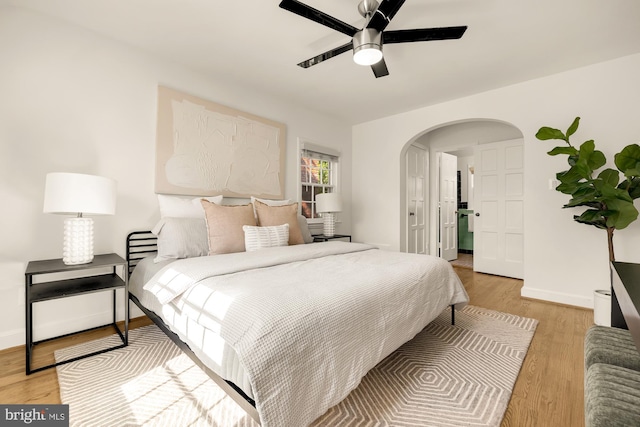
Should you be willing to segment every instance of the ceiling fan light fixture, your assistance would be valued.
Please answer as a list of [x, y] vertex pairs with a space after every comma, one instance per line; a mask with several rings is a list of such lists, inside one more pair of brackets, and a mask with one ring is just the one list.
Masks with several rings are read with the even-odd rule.
[[374, 29], [365, 28], [354, 35], [353, 40], [353, 58], [355, 63], [359, 65], [368, 66], [372, 65], [378, 62], [383, 58], [382, 47], [382, 33]]

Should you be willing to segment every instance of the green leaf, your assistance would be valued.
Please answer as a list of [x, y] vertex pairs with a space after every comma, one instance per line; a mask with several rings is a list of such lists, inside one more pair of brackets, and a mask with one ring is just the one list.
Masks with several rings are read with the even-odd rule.
[[566, 133], [566, 137], [567, 139], [572, 135], [575, 133], [578, 128], [580, 119], [580, 117], [576, 117], [573, 122], [568, 129]]
[[619, 171], [609, 168], [604, 170], [598, 175], [598, 178], [609, 184], [613, 186], [617, 186], [619, 182]]
[[568, 203], [563, 206], [563, 208], [570, 208], [582, 206], [590, 207], [596, 209], [600, 209], [602, 206], [602, 204], [598, 202], [594, 202], [592, 199], [586, 198], [579, 199], [573, 198]]
[[640, 198], [640, 177], [633, 177], [621, 182], [617, 187], [624, 190], [629, 194], [632, 199]]
[[617, 199], [610, 201], [607, 205], [608, 209], [616, 212], [609, 216], [608, 215], [606, 222], [607, 227], [612, 227], [618, 230], [624, 229], [630, 224], [638, 218], [638, 211], [633, 204], [633, 202], [624, 200]]
[[606, 158], [604, 154], [600, 151], [596, 150], [592, 154], [589, 159], [589, 166], [592, 170], [596, 170], [602, 167], [606, 164]]
[[561, 154], [565, 154], [571, 156], [577, 156], [578, 154], [578, 150], [574, 147], [568, 147], [558, 146], [553, 149], [547, 153], [548, 155], [553, 156]]
[[595, 150], [595, 144], [594, 140], [588, 140], [581, 144], [579, 153], [581, 158], [587, 156], [585, 157], [589, 157]]
[[593, 171], [590, 167], [587, 160], [585, 159], [580, 159], [571, 169], [570, 171], [572, 171], [576, 174], [582, 179], [590, 179]]
[[578, 187], [578, 189], [573, 193], [573, 197], [576, 198], [588, 197], [592, 199], [595, 199], [598, 195], [599, 193], [594, 189], [592, 185], [588, 183], [582, 183], [576, 187]]
[[566, 141], [566, 137], [560, 130], [548, 127], [541, 127], [536, 134], [536, 138], [540, 140], [560, 139]]
[[595, 145], [592, 140], [584, 142], [580, 147], [578, 159], [576, 163], [572, 168], [580, 177], [586, 179], [590, 179], [593, 171], [590, 160], [594, 153], [595, 149]]
[[563, 183], [573, 183], [577, 184], [582, 178], [580, 174], [576, 169], [576, 165], [570, 169], [566, 171], [560, 172], [556, 174], [556, 178]]
[[625, 176], [639, 176], [637, 175], [631, 175], [627, 174], [627, 171], [633, 169], [638, 169], [637, 165], [640, 163], [640, 146], [637, 144], [632, 144], [627, 146], [619, 153], [614, 156], [614, 161], [617, 168], [625, 174]]
[[601, 201], [608, 206], [607, 207], [611, 208], [610, 203], [615, 200], [622, 200], [631, 203], [634, 201], [626, 191], [615, 187], [605, 182], [601, 182], [603, 183], [597, 188], [602, 194]]
[[574, 194], [578, 187], [575, 183], [560, 183], [556, 188], [556, 190], [564, 194], [566, 194], [570, 195]]
[[593, 140], [590, 140], [583, 143], [580, 147], [578, 159], [573, 168], [575, 168], [575, 172], [585, 179], [591, 179], [593, 172], [606, 164], [606, 158], [602, 152], [595, 149], [595, 144]]
[[574, 186], [574, 190], [571, 194], [572, 198], [564, 207], [588, 206], [593, 207], [601, 208], [601, 204], [598, 200], [600, 193], [593, 188], [593, 186], [587, 183], [581, 183]]
[[590, 209], [585, 211], [578, 217], [582, 220], [587, 221], [595, 221], [602, 218], [602, 214], [600, 213], [603, 211]]
[[574, 218], [575, 221], [586, 224], [596, 226], [597, 228], [604, 229], [606, 228], [606, 223], [604, 219], [601, 214], [601, 211], [595, 210], [588, 210], [579, 215], [580, 216], [575, 215]]

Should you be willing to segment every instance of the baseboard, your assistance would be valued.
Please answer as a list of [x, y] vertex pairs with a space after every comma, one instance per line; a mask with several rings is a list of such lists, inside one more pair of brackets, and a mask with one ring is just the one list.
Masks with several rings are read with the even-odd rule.
[[15, 329], [10, 331], [6, 331], [0, 334], [0, 350], [6, 349], [19, 346], [24, 346], [25, 342], [25, 332], [24, 327], [20, 329]]
[[521, 290], [521, 296], [525, 298], [529, 298], [566, 305], [592, 309], [594, 305], [593, 298], [585, 297], [572, 294], [529, 288], [525, 285]]
[[[44, 337], [53, 337], [72, 332], [102, 325], [110, 322], [112, 318], [112, 311], [106, 311], [104, 312], [78, 318], [71, 321], [67, 320], [63, 321], [49, 322], [47, 324], [34, 326], [38, 333], [36, 339], [40, 340]], [[20, 328], [0, 333], [0, 350], [25, 345], [25, 328]], [[132, 303], [130, 306], [130, 319], [134, 318], [144, 316], [141, 310]], [[70, 324], [76, 327], [74, 329], [69, 329]], [[118, 316], [118, 322], [124, 319]]]

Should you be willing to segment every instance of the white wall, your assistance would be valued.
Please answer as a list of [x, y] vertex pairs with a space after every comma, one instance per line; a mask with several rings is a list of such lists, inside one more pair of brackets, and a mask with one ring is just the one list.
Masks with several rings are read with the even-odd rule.
[[[305, 137], [339, 150], [342, 154], [342, 165], [351, 165], [350, 125], [285, 102], [248, 87], [242, 87], [185, 68], [55, 19], [21, 9], [0, 7], [0, 51], [3, 57], [0, 72], [0, 194], [3, 203], [0, 231], [0, 349], [24, 343], [24, 269], [28, 260], [61, 258], [63, 216], [42, 214], [44, 181], [48, 172], [76, 172], [108, 176], [118, 181], [117, 214], [112, 217], [95, 217], [96, 253], [116, 252], [124, 256], [125, 238], [129, 231], [151, 228], [158, 218], [157, 204], [154, 192], [154, 167], [157, 85], [162, 84], [216, 102], [284, 123], [287, 127], [285, 197], [296, 199], [297, 153], [297, 137]], [[35, 304], [35, 339], [97, 325], [110, 319], [108, 297], [105, 293]], [[351, 230], [349, 203], [352, 185], [350, 167], [342, 167], [341, 176], [346, 205], [342, 214], [339, 232], [348, 234]]]
[[[628, 144], [640, 142], [640, 122], [637, 117], [640, 94], [640, 53], [626, 57], [428, 107], [354, 126], [353, 131], [353, 180], [352, 219], [354, 240], [379, 243], [395, 250], [400, 249], [400, 154], [406, 143], [427, 131], [445, 124], [478, 119], [493, 119], [512, 124], [523, 133], [525, 148], [525, 276], [523, 296], [588, 307], [592, 306], [592, 290], [609, 287], [608, 259], [605, 232], [572, 221], [573, 212], [560, 208], [568, 199], [554, 190], [549, 190], [548, 181], [556, 172], [566, 169], [565, 159], [548, 157], [546, 153], [555, 144], [536, 140], [534, 135], [541, 125], [566, 129], [576, 115], [582, 116], [582, 124], [574, 139], [578, 142], [593, 138], [612, 164], [613, 154]], [[640, 253], [635, 247], [640, 237], [640, 220], [625, 230], [617, 231], [615, 239], [617, 260], [640, 263]], [[384, 173], [373, 175], [368, 171], [368, 165], [385, 163]]]

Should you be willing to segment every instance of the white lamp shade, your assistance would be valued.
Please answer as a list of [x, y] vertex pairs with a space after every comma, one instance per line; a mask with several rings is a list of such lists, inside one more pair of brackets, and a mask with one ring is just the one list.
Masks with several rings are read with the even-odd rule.
[[316, 212], [322, 213], [327, 212], [342, 212], [342, 203], [341, 198], [339, 193], [324, 193], [316, 195]]
[[115, 214], [117, 182], [113, 179], [91, 175], [71, 173], [48, 173], [46, 179], [44, 205], [43, 213], [66, 214], [72, 214], [111, 215]]

